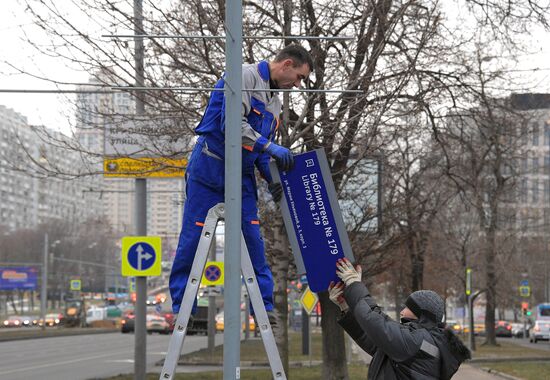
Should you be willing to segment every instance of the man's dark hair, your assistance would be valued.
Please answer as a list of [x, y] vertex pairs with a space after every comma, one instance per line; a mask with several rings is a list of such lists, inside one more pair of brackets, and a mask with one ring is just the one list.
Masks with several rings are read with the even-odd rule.
[[292, 59], [295, 67], [297, 66], [301, 66], [304, 64], [308, 64], [310, 71], [313, 71], [313, 61], [311, 56], [307, 50], [301, 46], [297, 44], [290, 44], [278, 52], [274, 60], [276, 62], [280, 62], [286, 59]]

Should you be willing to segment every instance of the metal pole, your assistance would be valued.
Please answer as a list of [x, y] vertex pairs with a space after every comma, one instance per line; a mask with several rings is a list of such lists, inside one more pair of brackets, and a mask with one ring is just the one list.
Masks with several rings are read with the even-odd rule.
[[244, 306], [245, 310], [245, 316], [244, 318], [245, 334], [244, 338], [247, 342], [250, 338], [250, 321], [249, 323], [250, 315], [250, 303], [249, 298], [247, 293], [246, 292], [244, 296], [245, 304]]
[[468, 299], [468, 303], [469, 323], [469, 327], [470, 331], [469, 338], [470, 348], [471, 352], [476, 350], [475, 345], [474, 326], [474, 324], [473, 317], [474, 319], [473, 304], [473, 296], [469, 294]]
[[225, 222], [225, 283], [224, 302], [225, 308], [224, 325], [223, 380], [229, 380], [240, 379], [240, 333], [241, 329], [240, 310], [241, 286], [241, 220], [242, 152], [241, 120], [242, 98], [242, 4], [240, 0], [228, 0], [226, 4], [225, 18], [226, 22], [226, 74], [225, 99], [226, 103], [225, 122]]
[[309, 340], [309, 316], [305, 308], [302, 308], [302, 354], [305, 355], [309, 355], [310, 351]]
[[[146, 308], [147, 286], [146, 276], [137, 276], [136, 281], [135, 333], [134, 370], [134, 379], [139, 380], [146, 380]], [[137, 178], [135, 182], [135, 207], [136, 235], [141, 236], [147, 236], [147, 218], [146, 214], [147, 208], [146, 179], [141, 178]], [[134, 37], [135, 86], [144, 86], [144, 49], [142, 37]], [[134, 0], [134, 33], [137, 35], [143, 34], [142, 0]], [[143, 93], [134, 93], [135, 97], [136, 115], [143, 115], [145, 112], [143, 97]]]
[[48, 234], [45, 232], [44, 241], [43, 263], [42, 272], [41, 299], [41, 311], [42, 329], [45, 330], [45, 317], [47, 305], [47, 289], [48, 267]]
[[[215, 345], [216, 325], [215, 319], [216, 309], [216, 300], [215, 296], [212, 291], [214, 287], [209, 287], [208, 302], [208, 319], [207, 328], [208, 342], [207, 347], [211, 358], [213, 357]], [[215, 261], [216, 257], [216, 234], [214, 233], [211, 239], [211, 243], [209, 255], [211, 261]]]

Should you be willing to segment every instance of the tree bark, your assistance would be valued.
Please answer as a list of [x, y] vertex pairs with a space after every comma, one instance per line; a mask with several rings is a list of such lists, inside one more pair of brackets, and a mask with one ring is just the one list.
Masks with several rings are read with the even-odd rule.
[[321, 322], [322, 330], [323, 351], [322, 379], [327, 380], [348, 380], [349, 378], [346, 359], [344, 333], [343, 329], [338, 325], [337, 320], [340, 313], [340, 309], [335, 304], [331, 302], [328, 296], [328, 292], [325, 291], [318, 294], [321, 306], [322, 316]]

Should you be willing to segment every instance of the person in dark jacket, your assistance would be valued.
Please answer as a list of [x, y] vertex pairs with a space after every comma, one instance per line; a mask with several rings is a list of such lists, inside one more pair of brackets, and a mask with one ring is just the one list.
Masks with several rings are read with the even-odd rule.
[[370, 295], [368, 289], [361, 281], [361, 267], [355, 268], [346, 258], [337, 262], [337, 275], [342, 281], [337, 284], [331, 283], [329, 289], [329, 297], [342, 310], [342, 315], [338, 322], [362, 349], [373, 357], [369, 366], [368, 379], [413, 379], [417, 380], [450, 379], [457, 370], [462, 362], [471, 357], [470, 352], [452, 331], [443, 328], [441, 323], [444, 313], [444, 302], [438, 294], [430, 290], [422, 290], [414, 292], [407, 298], [404, 308], [401, 312], [401, 323], [393, 320], [383, 312]]

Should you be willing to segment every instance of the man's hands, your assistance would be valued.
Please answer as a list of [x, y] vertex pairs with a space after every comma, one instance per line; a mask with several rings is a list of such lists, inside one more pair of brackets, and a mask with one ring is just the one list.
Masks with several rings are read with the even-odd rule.
[[281, 200], [282, 196], [282, 191], [283, 191], [281, 183], [269, 183], [268, 185], [268, 189], [272, 196], [274, 202], [277, 203]]
[[280, 169], [286, 171], [291, 169], [294, 165], [294, 159], [292, 154], [289, 149], [281, 146], [274, 143], [270, 143], [265, 150], [270, 156], [274, 157]]
[[343, 258], [338, 260], [336, 264], [337, 269], [336, 272], [337, 276], [345, 283], [346, 287], [355, 282], [361, 282], [361, 267], [358, 265], [355, 269], [347, 258]]
[[349, 307], [345, 300], [343, 295], [344, 285], [341, 281], [337, 285], [333, 282], [331, 282], [328, 289], [329, 293], [329, 299], [338, 306], [342, 312], [347, 312], [349, 309]]

